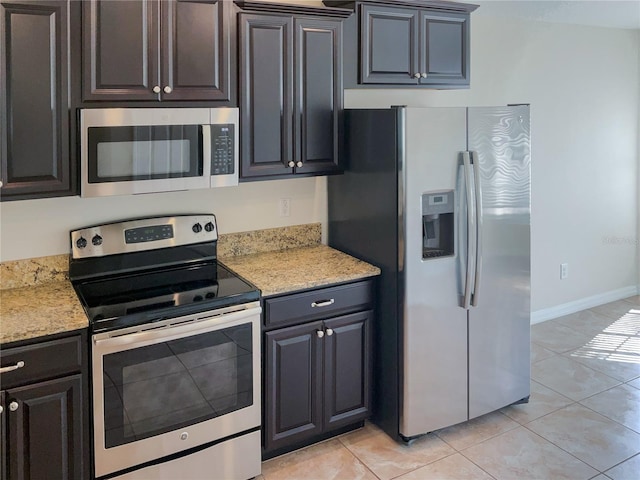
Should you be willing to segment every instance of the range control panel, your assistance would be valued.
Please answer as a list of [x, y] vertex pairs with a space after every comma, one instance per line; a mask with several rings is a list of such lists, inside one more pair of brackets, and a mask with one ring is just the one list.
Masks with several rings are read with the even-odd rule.
[[218, 237], [215, 215], [209, 214], [195, 214], [137, 219], [82, 228], [70, 232], [72, 259], [87, 258], [157, 249], [176, 246], [215, 241]]

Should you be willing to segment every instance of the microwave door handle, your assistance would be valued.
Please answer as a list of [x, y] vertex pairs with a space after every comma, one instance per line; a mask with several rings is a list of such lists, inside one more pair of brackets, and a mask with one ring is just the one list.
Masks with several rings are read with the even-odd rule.
[[211, 125], [207, 124], [201, 125], [202, 129], [202, 139], [203, 161], [203, 176], [206, 180], [210, 187], [212, 153], [211, 130]]

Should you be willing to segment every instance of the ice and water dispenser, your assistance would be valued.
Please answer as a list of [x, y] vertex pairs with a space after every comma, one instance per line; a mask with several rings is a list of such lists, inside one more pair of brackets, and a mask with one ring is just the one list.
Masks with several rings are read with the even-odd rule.
[[449, 191], [427, 192], [422, 195], [422, 220], [423, 250], [422, 259], [428, 259], [450, 256], [454, 256], [454, 190]]

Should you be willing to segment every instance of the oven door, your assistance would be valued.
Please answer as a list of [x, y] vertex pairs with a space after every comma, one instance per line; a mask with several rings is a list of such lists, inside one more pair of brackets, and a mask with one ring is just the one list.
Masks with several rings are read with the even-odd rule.
[[[163, 457], [259, 427], [261, 422], [260, 395], [260, 308], [258, 302], [200, 314], [170, 319], [148, 325], [98, 334], [92, 337], [95, 473], [98, 477], [159, 459]], [[260, 455], [259, 451], [246, 454]]]
[[210, 187], [211, 163], [211, 141], [210, 108], [188, 109], [93, 109], [81, 111], [81, 172], [82, 178], [81, 193], [82, 197], [146, 193], [206, 188]]

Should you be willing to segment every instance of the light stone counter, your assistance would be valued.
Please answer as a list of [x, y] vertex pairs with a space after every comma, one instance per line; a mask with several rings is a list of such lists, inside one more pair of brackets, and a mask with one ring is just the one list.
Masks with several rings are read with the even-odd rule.
[[68, 280], [60, 280], [34, 286], [0, 290], [0, 344], [35, 338], [84, 328], [88, 327], [88, 320], [71, 284]]
[[264, 297], [366, 278], [380, 274], [380, 269], [325, 245], [317, 245], [279, 251], [240, 256], [219, 258], [223, 263], [255, 285], [261, 290]]

